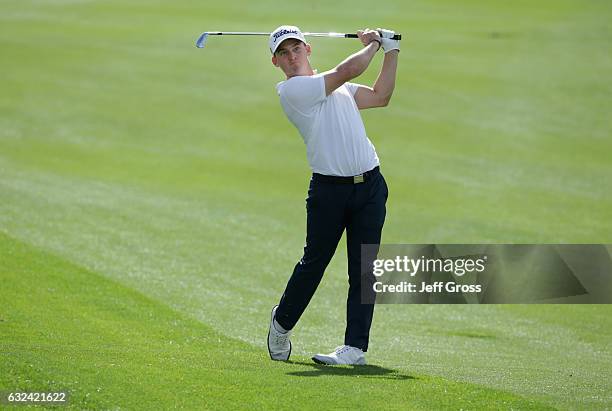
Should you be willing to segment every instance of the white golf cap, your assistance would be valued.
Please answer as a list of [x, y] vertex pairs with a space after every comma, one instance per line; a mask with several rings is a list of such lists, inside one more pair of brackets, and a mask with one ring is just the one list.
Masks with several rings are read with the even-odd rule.
[[269, 40], [269, 45], [270, 51], [274, 54], [279, 45], [285, 40], [290, 38], [297, 39], [305, 43], [306, 41], [304, 36], [298, 27], [295, 26], [283, 25], [274, 30], [270, 35]]

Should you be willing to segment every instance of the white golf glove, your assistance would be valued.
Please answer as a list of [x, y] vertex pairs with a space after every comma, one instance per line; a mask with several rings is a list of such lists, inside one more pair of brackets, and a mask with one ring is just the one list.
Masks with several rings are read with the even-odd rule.
[[380, 34], [382, 41], [382, 47], [385, 53], [386, 53], [392, 50], [400, 50], [400, 45], [399, 47], [400, 40], [394, 40], [391, 38], [395, 35], [395, 31], [385, 29], [377, 28], [377, 30]]

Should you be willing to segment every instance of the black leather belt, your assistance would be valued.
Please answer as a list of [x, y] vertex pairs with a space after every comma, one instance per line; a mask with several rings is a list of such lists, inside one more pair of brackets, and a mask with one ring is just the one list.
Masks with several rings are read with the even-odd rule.
[[356, 184], [363, 183], [367, 181], [380, 174], [380, 170], [379, 165], [371, 170], [355, 176], [333, 176], [325, 175], [317, 173], [313, 173], [312, 177], [314, 181], [323, 182], [333, 183], [350, 184]]

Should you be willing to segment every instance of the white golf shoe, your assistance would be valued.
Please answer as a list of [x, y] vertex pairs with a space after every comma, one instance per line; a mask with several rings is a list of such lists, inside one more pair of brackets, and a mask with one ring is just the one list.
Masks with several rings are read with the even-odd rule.
[[319, 364], [334, 365], [366, 365], [365, 354], [361, 349], [346, 345], [337, 347], [331, 354], [318, 354], [312, 357], [313, 361]]
[[272, 310], [268, 336], [268, 350], [272, 360], [282, 361], [286, 361], [289, 359], [291, 352], [291, 342], [289, 338], [292, 331], [288, 331], [285, 333], [280, 333], [274, 325], [275, 314], [278, 306], [275, 306]]

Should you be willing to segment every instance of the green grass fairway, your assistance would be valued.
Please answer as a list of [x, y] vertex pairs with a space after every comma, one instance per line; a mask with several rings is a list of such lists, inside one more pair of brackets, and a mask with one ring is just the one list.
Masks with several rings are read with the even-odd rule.
[[[70, 390], [72, 407], [80, 409], [449, 409], [612, 409], [612, 306], [495, 305], [477, 306], [392, 305], [376, 307], [367, 367], [320, 367], [309, 362], [313, 353], [330, 350], [342, 343], [347, 282], [345, 246], [342, 242], [314, 299], [295, 330], [292, 363], [270, 362], [265, 346], [270, 309], [278, 300], [304, 244], [305, 198], [309, 175], [304, 144], [282, 112], [274, 87], [283, 74], [272, 66], [265, 38], [211, 38], [203, 51], [192, 44], [204, 30], [271, 30], [281, 24], [296, 24], [309, 31], [352, 31], [365, 27], [387, 26], [403, 34], [396, 90], [390, 107], [363, 112], [368, 133], [377, 149], [390, 191], [384, 243], [612, 243], [612, 121], [610, 116], [612, 57], [612, 2], [591, 0], [493, 1], [415, 1], [259, 2], [28, 0], [4, 0], [0, 10], [0, 392]], [[313, 66], [324, 71], [360, 47], [356, 40], [313, 39]], [[359, 82], [372, 83], [382, 60], [380, 54]]]
[[273, 363], [261, 349], [216, 331], [200, 322], [177, 313], [160, 303], [71, 263], [1, 236], [2, 275], [10, 291], [2, 294], [12, 302], [11, 309], [2, 320], [4, 335], [1, 347], [6, 360], [3, 365], [2, 386], [51, 391], [70, 390], [73, 394], [72, 405], [79, 408], [120, 408], [166, 409], [177, 406], [188, 408], [280, 408], [281, 399], [294, 402], [306, 408], [375, 408], [390, 403], [392, 408], [403, 409], [407, 406], [429, 409], [442, 405], [469, 408], [514, 408], [543, 407], [537, 401], [501, 390], [426, 375], [410, 374], [398, 367], [371, 366], [334, 368], [317, 365], [298, 355], [291, 364]]

